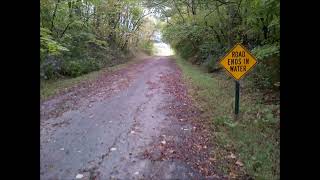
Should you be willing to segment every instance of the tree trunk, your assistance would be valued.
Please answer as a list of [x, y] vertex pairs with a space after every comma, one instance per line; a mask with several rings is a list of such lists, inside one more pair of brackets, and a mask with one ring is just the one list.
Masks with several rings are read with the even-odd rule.
[[51, 23], [51, 27], [50, 30], [52, 31], [54, 27], [54, 22], [56, 15], [57, 9], [60, 2], [60, 0], [58, 0], [58, 1], [55, 5], [55, 9], [54, 10], [52, 19]]
[[193, 16], [196, 15], [196, 6], [194, 0], [191, 0], [192, 16], [193, 14]]
[[173, 0], [175, 6], [179, 14], [182, 19], [182, 20], [184, 24], [185, 20], [181, 13], [181, 12], [177, 5], [175, 0]]

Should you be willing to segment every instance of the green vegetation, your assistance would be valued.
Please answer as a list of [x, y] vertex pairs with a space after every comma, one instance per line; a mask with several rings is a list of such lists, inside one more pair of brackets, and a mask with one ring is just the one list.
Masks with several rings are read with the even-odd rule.
[[[112, 71], [110, 67], [125, 63], [139, 50], [151, 55], [154, 51], [152, 36], [159, 28], [162, 32], [165, 42], [169, 43], [179, 57], [177, 61], [182, 70], [190, 90], [190, 94], [199, 108], [205, 112], [201, 118], [208, 119], [212, 127], [212, 136], [218, 152], [219, 168], [223, 171], [230, 171], [229, 165], [224, 164], [225, 152], [235, 152], [241, 159], [247, 172], [256, 179], [279, 179], [280, 169], [279, 156], [280, 127], [279, 118], [279, 104], [266, 102], [264, 92], [279, 93], [280, 88], [280, 0], [80, 0], [41, 0], [40, 7], [40, 59], [41, 99], [45, 99], [67, 88], [88, 80], [92, 80], [105, 71]], [[223, 55], [239, 41], [257, 57], [258, 63], [254, 70], [241, 82], [242, 86], [240, 92], [240, 111], [241, 115], [238, 122], [233, 121], [234, 93], [234, 81], [223, 72], [219, 71], [220, 67], [217, 63]], [[151, 13], [162, 22], [158, 23], [147, 16]]]
[[159, 17], [165, 22], [162, 26], [163, 37], [171, 46], [179, 56], [193, 63], [204, 65], [211, 73], [220, 67], [215, 63], [231, 48], [237, 43], [240, 42], [255, 54], [258, 58], [259, 64], [252, 78], [253, 84], [260, 88], [274, 88], [273, 85], [279, 82], [280, 42], [280, 0], [181, 0], [148, 0], [148, 7], [156, 9], [159, 13]]
[[[170, 44], [178, 55], [190, 62], [205, 66], [211, 73], [219, 68], [216, 62], [236, 43], [240, 42], [255, 54], [258, 58], [259, 63], [251, 78], [252, 84], [261, 89], [277, 88], [279, 84], [280, 60], [280, 0], [170, 0], [65, 0], [41, 0], [40, 7], [40, 55], [41, 59], [40, 68], [40, 79], [55, 79], [63, 77], [74, 77], [109, 66], [125, 62], [128, 56], [139, 49], [151, 55], [153, 50], [152, 36], [157, 29], [162, 30], [164, 40]], [[163, 23], [158, 24], [149, 17], [152, 13]]]
[[58, 93], [78, 84], [82, 82], [93, 80], [97, 78], [103, 71], [104, 70], [99, 70], [101, 71], [96, 71], [74, 78], [68, 78], [56, 80], [49, 80], [43, 81], [41, 82], [40, 93], [40, 99], [43, 100], [44, 100]]
[[79, 84], [84, 82], [96, 80], [98, 77], [104, 73], [108, 72], [112, 72], [131, 65], [138, 62], [143, 59], [146, 58], [142, 55], [144, 54], [140, 54], [135, 57], [137, 58], [131, 58], [129, 62], [123, 64], [115, 65], [116, 66], [102, 68], [101, 70], [95, 71], [76, 77], [69, 77], [57, 80], [45, 80], [41, 81], [40, 92], [40, 98], [41, 100], [45, 100], [50, 97], [53, 96], [62, 91], [64, 91]]
[[[183, 71], [185, 78], [189, 85], [190, 94], [199, 108], [204, 112], [202, 119], [208, 119], [212, 126], [212, 133], [213, 141], [218, 149], [214, 152], [220, 163], [216, 163], [222, 171], [226, 173], [231, 171], [231, 166], [225, 158], [229, 152], [236, 152], [244, 164], [246, 172], [256, 179], [279, 179], [280, 170], [279, 149], [280, 134], [279, 115], [279, 105], [273, 102], [268, 102], [264, 99], [269, 96], [277, 95], [280, 89], [280, 0], [147, 0], [148, 7], [153, 8], [159, 13], [158, 17], [162, 19], [161, 29], [165, 41], [171, 45], [178, 57], [178, 63]], [[234, 94], [235, 82], [225, 72], [219, 71], [221, 69], [217, 62], [237, 43], [241, 43], [257, 57], [258, 63], [253, 71], [241, 82], [242, 86], [240, 94], [240, 111], [241, 115], [238, 122], [233, 120], [234, 108]]]
[[[240, 119], [236, 123], [233, 119], [234, 107], [234, 81], [227, 77], [224, 73], [212, 75], [206, 72], [202, 69], [187, 62], [181, 58], [178, 58], [177, 62], [183, 72], [186, 81], [190, 89], [189, 94], [194, 100], [199, 108], [205, 112], [201, 118], [206, 118], [211, 122], [213, 131], [212, 130], [213, 141], [216, 145], [216, 150], [212, 153], [216, 156], [222, 152], [234, 151], [240, 155], [240, 159], [243, 163], [248, 174], [257, 179], [279, 179], [280, 171], [280, 132], [279, 109], [279, 105], [263, 103], [261, 93], [246, 88], [240, 90]], [[228, 171], [228, 164], [218, 163], [220, 170]], [[221, 162], [225, 159], [226, 153], [225, 156], [217, 157]]]
[[152, 49], [151, 37], [154, 32], [156, 27], [154, 22], [147, 16], [150, 14], [142, 5], [141, 1], [137, 0], [56, 0], [41, 0], [40, 5], [40, 74], [41, 80], [50, 80], [59, 79], [67, 77], [75, 77], [107, 67], [122, 63], [127, 61], [127, 57], [131, 57], [133, 53], [140, 49], [150, 53]]

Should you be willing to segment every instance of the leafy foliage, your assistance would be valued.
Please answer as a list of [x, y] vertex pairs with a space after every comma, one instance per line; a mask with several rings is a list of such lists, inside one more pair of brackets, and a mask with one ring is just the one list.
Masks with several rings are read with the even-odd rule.
[[267, 44], [263, 46], [258, 46], [252, 50], [252, 53], [258, 58], [259, 62], [253, 73], [250, 77], [249, 79], [251, 79], [256, 86], [262, 88], [267, 88], [272, 87], [276, 88], [275, 86], [277, 82], [280, 82], [280, 76], [279, 78], [280, 70], [280, 48], [278, 44]]
[[252, 52], [258, 59], [263, 60], [272, 56], [279, 56], [280, 54], [280, 48], [278, 44], [267, 44], [263, 46], [258, 46], [252, 50]]
[[70, 51], [52, 38], [51, 34], [50, 36], [51, 32], [49, 29], [44, 28], [40, 28], [40, 41], [41, 45], [40, 50], [41, 56], [41, 60], [43, 60], [45, 55], [60, 55], [62, 51]]
[[279, 105], [269, 104], [264, 103], [260, 100], [263, 95], [259, 92], [254, 92], [242, 91], [241, 105], [240, 107], [241, 117], [238, 121], [234, 121], [233, 114], [234, 110], [232, 105], [234, 104], [234, 81], [229, 81], [219, 76], [212, 76], [211, 74], [204, 72], [197, 66], [178, 58], [177, 63], [182, 70], [185, 80], [190, 88], [188, 92], [192, 96], [198, 108], [205, 112], [199, 117], [202, 119], [210, 119], [212, 123], [212, 135], [214, 139], [215, 146], [213, 155], [216, 159], [215, 167], [225, 173], [233, 169], [234, 164], [227, 158], [231, 152], [238, 154], [246, 169], [246, 172], [254, 179], [279, 179], [280, 171], [280, 128]]
[[106, 66], [112, 66], [123, 62], [126, 56], [131, 56], [134, 51], [139, 48], [150, 45], [150, 31], [142, 26], [150, 21], [146, 17], [150, 12], [146, 11], [139, 0], [123, 0], [125, 1], [113, 0], [41, 0], [40, 7], [40, 52], [41, 62], [40, 67], [42, 79], [47, 79], [58, 78], [62, 76], [70, 76], [75, 77]]
[[151, 7], [158, 9], [160, 16], [166, 23], [162, 30], [164, 38], [182, 58], [187, 59], [193, 63], [206, 65], [210, 73], [220, 67], [215, 64], [234, 44], [240, 42], [250, 50], [254, 51], [263, 65], [259, 65], [261, 70], [256, 72], [256, 81], [262, 81], [266, 82], [265, 87], [271, 87], [276, 79], [270, 76], [279, 76], [279, 74], [270, 74], [262, 68], [274, 69], [274, 63], [268, 63], [270, 56], [279, 56], [280, 28], [280, 0], [239, 0], [227, 1], [215, 0], [211, 1], [205, 0], [194, 0], [190, 1], [186, 0], [148, 0], [147, 4]]
[[[146, 0], [149, 7], [157, 9], [158, 15], [165, 23], [162, 29], [164, 39], [175, 51], [182, 58], [177, 61], [185, 75], [187, 81], [191, 81], [191, 94], [200, 105], [201, 109], [210, 117], [214, 117], [212, 120], [214, 128], [214, 141], [218, 140], [218, 145], [227, 150], [234, 149], [239, 153], [248, 173], [256, 179], [279, 179], [279, 127], [278, 106], [269, 105], [260, 103], [254, 103], [253, 94], [258, 93], [257, 89], [269, 90], [275, 87], [274, 85], [279, 83], [280, 79], [280, 0], [274, 0], [151, 0]], [[205, 73], [201, 73], [186, 61], [207, 67], [209, 72], [213, 72], [219, 69], [217, 62], [237, 43], [241, 43], [251, 51], [258, 58], [258, 63], [253, 72], [249, 74], [247, 79], [253, 89], [249, 96], [243, 91], [242, 110], [243, 116], [239, 122], [232, 121], [234, 97], [233, 81], [227, 81], [216, 73], [212, 75]], [[228, 160], [221, 158], [222, 169], [229, 166], [222, 164]], [[223, 149], [214, 155], [222, 154]], [[255, 95], [259, 97], [263, 94]]]

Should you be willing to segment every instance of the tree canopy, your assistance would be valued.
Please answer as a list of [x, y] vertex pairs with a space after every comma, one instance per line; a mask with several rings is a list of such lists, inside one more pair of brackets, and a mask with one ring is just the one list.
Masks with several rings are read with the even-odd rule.
[[137, 0], [41, 0], [40, 9], [40, 38], [41, 46], [40, 50], [41, 56], [41, 78], [48, 79], [61, 76], [77, 76], [84, 73], [101, 68], [106, 65], [110, 66], [114, 64], [121, 63], [121, 58], [123, 54], [127, 54], [135, 48], [141, 48], [150, 51], [150, 35], [155, 27], [150, 19], [146, 18], [151, 12], [144, 8], [141, 1]]
[[[137, 49], [142, 49], [150, 53], [152, 52], [152, 45], [151, 36], [160, 27], [164, 39], [181, 57], [194, 63], [206, 66], [209, 71], [215, 71], [218, 67], [216, 62], [236, 43], [240, 42], [256, 55], [260, 63], [251, 77], [258, 86], [269, 87], [279, 81], [280, 37], [280, 0], [41, 0], [40, 8], [41, 78], [48, 79], [61, 76], [75, 76], [95, 70], [105, 66], [111, 66], [124, 61], [124, 57]], [[162, 23], [155, 23], [148, 15], [155, 15]]]
[[147, 6], [158, 12], [160, 18], [165, 22], [162, 28], [164, 38], [182, 58], [189, 59], [192, 63], [202, 64], [208, 67], [211, 72], [218, 68], [216, 62], [233, 46], [239, 42], [244, 45], [256, 55], [260, 62], [255, 73], [252, 76], [257, 86], [270, 86], [279, 80], [279, 64], [280, 42], [280, 0], [147, 0]]

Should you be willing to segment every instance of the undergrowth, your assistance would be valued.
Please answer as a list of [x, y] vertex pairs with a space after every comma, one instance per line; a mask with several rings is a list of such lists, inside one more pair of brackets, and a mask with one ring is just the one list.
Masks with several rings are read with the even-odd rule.
[[87, 74], [81, 75], [77, 77], [71, 78], [63, 78], [47, 80], [41, 80], [40, 87], [40, 98], [41, 100], [45, 100], [57, 94], [62, 91], [64, 91], [80, 83], [87, 81], [94, 80], [101, 75], [106, 72], [111, 72], [128, 66], [133, 64], [146, 57], [146, 55], [142, 53], [143, 54], [138, 54], [137, 57], [133, 58], [129, 60], [125, 63], [117, 65], [111, 67], [107, 67], [96, 71], [91, 72]]

